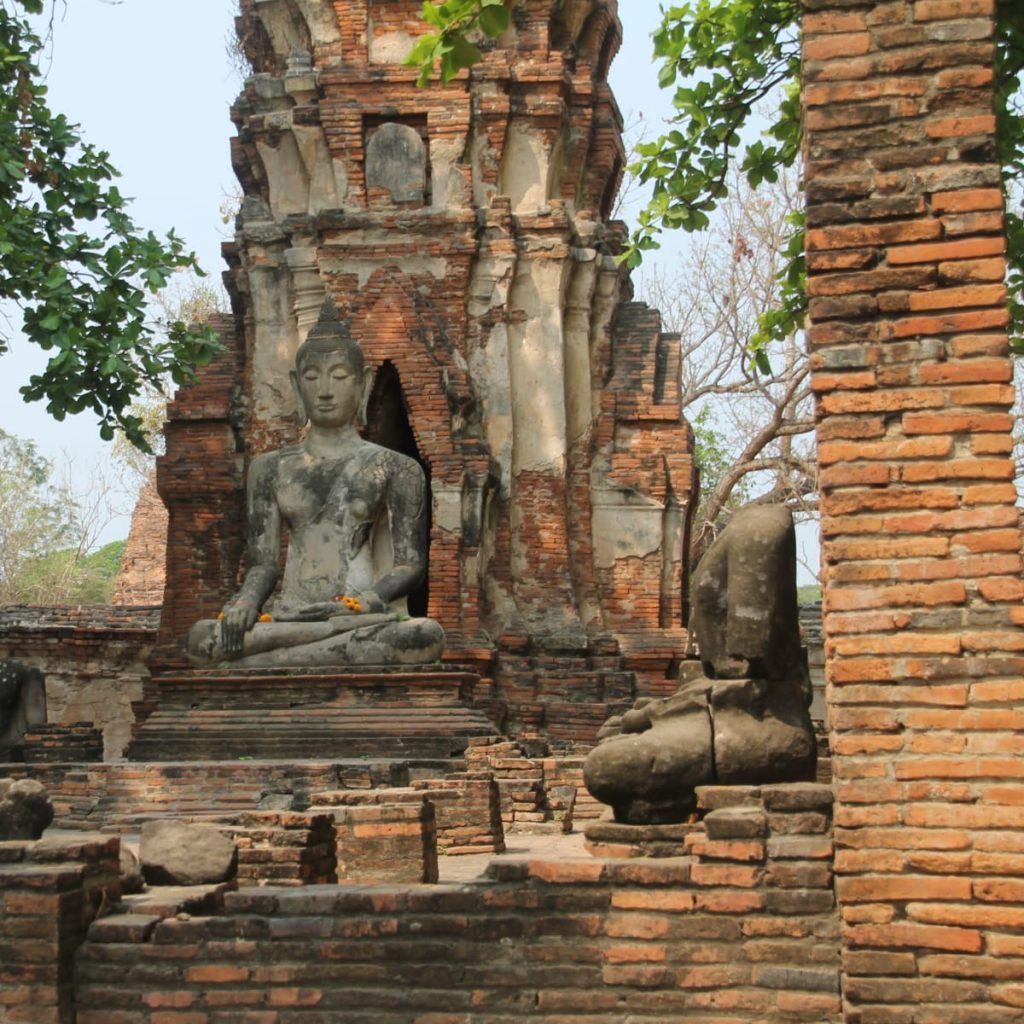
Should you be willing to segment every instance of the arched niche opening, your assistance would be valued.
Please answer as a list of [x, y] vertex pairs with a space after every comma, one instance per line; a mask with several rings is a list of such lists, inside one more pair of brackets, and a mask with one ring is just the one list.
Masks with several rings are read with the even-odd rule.
[[[432, 524], [431, 473], [430, 463], [421, 456], [410, 423], [408, 409], [397, 368], [388, 359], [381, 366], [376, 375], [367, 406], [365, 438], [374, 443], [398, 452], [415, 460], [423, 468], [427, 485], [426, 517], [428, 538]], [[416, 617], [426, 616], [429, 596], [429, 547], [427, 572], [423, 584], [408, 596], [409, 615]]]

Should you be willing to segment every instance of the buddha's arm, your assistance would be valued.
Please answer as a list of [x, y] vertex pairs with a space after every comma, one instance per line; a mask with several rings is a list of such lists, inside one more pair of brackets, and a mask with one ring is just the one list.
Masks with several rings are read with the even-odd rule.
[[394, 561], [392, 569], [375, 582], [373, 589], [385, 603], [409, 594], [422, 582], [426, 571], [427, 521], [425, 480], [422, 469], [410, 458], [397, 458], [392, 468], [387, 491], [387, 510], [390, 528]]
[[264, 603], [273, 591], [278, 575], [280, 544], [280, 516], [273, 485], [276, 472], [276, 455], [272, 453], [254, 458], [248, 474], [247, 497], [247, 524], [248, 534], [246, 575], [238, 592], [225, 604], [221, 626], [221, 639], [224, 650], [228, 653], [240, 652], [244, 634], [255, 622]]

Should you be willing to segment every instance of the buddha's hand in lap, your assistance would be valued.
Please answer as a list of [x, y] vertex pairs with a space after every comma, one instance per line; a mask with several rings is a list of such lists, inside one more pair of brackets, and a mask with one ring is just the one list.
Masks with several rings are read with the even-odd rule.
[[226, 654], [234, 654], [242, 651], [244, 634], [252, 628], [258, 617], [258, 610], [255, 606], [248, 604], [227, 605], [223, 610], [221, 616], [221, 646]]
[[324, 621], [334, 618], [371, 613], [384, 613], [390, 610], [389, 606], [375, 593], [371, 591], [347, 595], [342, 595], [329, 602], [318, 602], [297, 606], [278, 605], [275, 611], [274, 619], [281, 622], [290, 621], [308, 622], [313, 621]]

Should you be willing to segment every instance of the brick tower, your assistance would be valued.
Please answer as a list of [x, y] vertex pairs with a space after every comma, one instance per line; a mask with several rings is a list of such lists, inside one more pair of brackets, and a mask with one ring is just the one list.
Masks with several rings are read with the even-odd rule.
[[418, 4], [401, 0], [244, 0], [237, 29], [252, 72], [234, 109], [233, 161], [244, 193], [234, 242], [225, 246], [236, 321], [226, 354], [174, 403], [160, 486], [171, 515], [166, 602], [158, 664], [172, 665], [191, 621], [215, 613], [233, 586], [241, 547], [241, 486], [247, 459], [298, 437], [286, 372], [329, 290], [377, 372], [365, 428], [368, 437], [420, 460], [433, 494], [428, 578], [416, 609], [441, 621], [450, 640], [445, 660], [471, 663], [496, 681], [512, 727], [536, 726], [569, 741], [587, 741], [612, 704], [640, 693], [670, 693], [685, 640], [685, 555], [695, 487], [691, 433], [681, 419], [676, 338], [662, 333], [658, 313], [631, 300], [629, 278], [616, 262], [625, 229], [608, 219], [622, 174], [621, 118], [605, 77], [621, 35], [614, 0], [525, 0], [481, 64], [446, 87], [417, 88], [402, 58], [421, 29]]

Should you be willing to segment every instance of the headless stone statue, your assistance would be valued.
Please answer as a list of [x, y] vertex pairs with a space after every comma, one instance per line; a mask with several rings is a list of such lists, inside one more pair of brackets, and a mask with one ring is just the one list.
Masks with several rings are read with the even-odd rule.
[[679, 822], [695, 809], [694, 787], [709, 784], [753, 784], [814, 779], [816, 744], [809, 717], [810, 685], [799, 637], [795, 571], [795, 533], [791, 514], [784, 507], [748, 507], [740, 510], [701, 561], [694, 577], [691, 624], [700, 651], [700, 668], [687, 674], [679, 691], [664, 700], [639, 699], [633, 709], [606, 722], [583, 768], [587, 789], [598, 799], [612, 806], [617, 821], [635, 824]]
[[44, 674], [39, 670], [12, 659], [0, 659], [0, 760], [22, 759], [21, 749], [23, 736], [31, 727], [45, 724], [47, 720], [45, 680]]
[[[426, 568], [427, 493], [423, 469], [411, 458], [362, 440], [354, 424], [371, 382], [361, 351], [328, 298], [319, 320], [297, 353], [292, 379], [301, 413], [312, 424], [303, 442], [254, 458], [247, 481], [248, 568], [241, 589], [227, 602], [219, 620], [202, 620], [191, 629], [188, 640], [189, 655], [196, 664], [230, 663], [235, 667], [304, 667], [380, 664], [420, 664], [438, 659], [445, 637], [439, 623], [427, 618], [409, 619], [405, 599], [424, 579]], [[277, 594], [282, 526], [288, 529], [289, 543], [280, 589]]]

